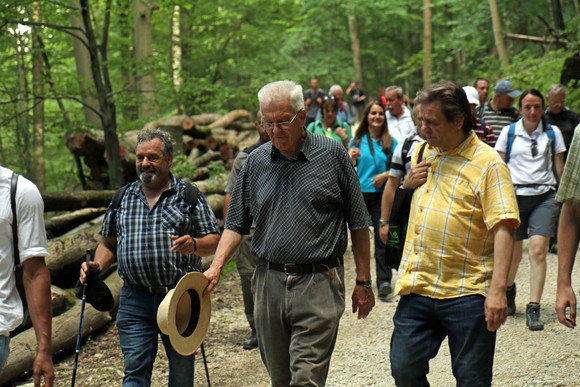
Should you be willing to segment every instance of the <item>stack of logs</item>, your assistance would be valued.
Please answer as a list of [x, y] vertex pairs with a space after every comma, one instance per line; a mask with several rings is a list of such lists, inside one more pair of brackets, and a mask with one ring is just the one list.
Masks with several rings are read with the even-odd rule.
[[[66, 214], [53, 217], [46, 222], [49, 256], [45, 259], [51, 275], [53, 320], [52, 344], [54, 354], [75, 348], [82, 302], [74, 298], [73, 291], [87, 248], [95, 248], [102, 238], [98, 235], [103, 216], [115, 190], [85, 190], [80, 191], [53, 193], [43, 193], [45, 212], [67, 212]], [[239, 150], [254, 143], [258, 136], [253, 132], [254, 124], [248, 121], [249, 112], [237, 110], [224, 115], [206, 114], [199, 116], [176, 116], [146, 124], [145, 128], [160, 128], [170, 131], [176, 140], [176, 151], [182, 149], [190, 164], [198, 168], [195, 176], [183, 177], [193, 182], [206, 196], [217, 218], [223, 220], [224, 185], [227, 175], [209, 179], [206, 164], [216, 160], [228, 168]], [[91, 171], [88, 187], [105, 187], [107, 166], [102, 136], [86, 133], [70, 133], [65, 136], [65, 142], [75, 157], [82, 158]], [[37, 349], [34, 331], [26, 321], [14, 334], [11, 340], [11, 352], [0, 379], [0, 385], [13, 381], [31, 370]], [[86, 303], [82, 333], [83, 338], [100, 329], [114, 318], [122, 283], [115, 267], [108, 273], [102, 273], [115, 299], [115, 306], [111, 312], [100, 312]], [[120, 141], [125, 177], [130, 181], [136, 179], [134, 150], [138, 131], [125, 133]], [[237, 122], [243, 118], [247, 122]]]

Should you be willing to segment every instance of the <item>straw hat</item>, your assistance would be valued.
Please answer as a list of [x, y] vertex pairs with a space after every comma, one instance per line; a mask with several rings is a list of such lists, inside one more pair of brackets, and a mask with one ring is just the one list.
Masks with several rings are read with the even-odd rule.
[[160, 305], [157, 314], [157, 319], [158, 325], [161, 331], [168, 336], [173, 347], [178, 353], [184, 356], [188, 356], [194, 353], [198, 349], [207, 333], [209, 325], [211, 313], [211, 304], [210, 297], [203, 297], [203, 291], [207, 286], [208, 280], [202, 273], [196, 272], [191, 272], [182, 277], [175, 288], [169, 291]]

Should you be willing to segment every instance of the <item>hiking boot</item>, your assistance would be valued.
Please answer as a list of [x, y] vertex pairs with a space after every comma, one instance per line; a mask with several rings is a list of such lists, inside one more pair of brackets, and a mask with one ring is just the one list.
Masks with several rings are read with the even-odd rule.
[[544, 329], [544, 325], [540, 317], [540, 305], [537, 303], [528, 303], [526, 309], [526, 319], [527, 317], [526, 323], [528, 328], [533, 331], [542, 330]]
[[378, 298], [382, 300], [387, 300], [392, 293], [392, 290], [390, 282], [385, 282], [379, 286], [378, 294]]
[[244, 349], [248, 350], [258, 348], [258, 342], [256, 334], [256, 330], [252, 330], [252, 332], [250, 336], [244, 341], [242, 345]]
[[512, 286], [508, 287], [506, 291], [507, 305], [508, 316], [514, 315], [516, 311], [515, 299], [516, 295], [516, 285], [515, 282]]

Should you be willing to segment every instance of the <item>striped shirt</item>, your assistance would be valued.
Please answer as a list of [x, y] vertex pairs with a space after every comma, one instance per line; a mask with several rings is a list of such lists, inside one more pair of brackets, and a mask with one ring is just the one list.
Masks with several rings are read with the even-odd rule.
[[502, 129], [506, 126], [512, 123], [517, 121], [520, 115], [516, 108], [512, 106], [506, 109], [502, 109], [499, 113], [494, 110], [491, 106], [490, 102], [486, 102], [482, 117], [486, 123], [490, 125], [494, 133], [495, 138], [497, 139]]
[[557, 202], [569, 203], [573, 205], [580, 206], [580, 135], [580, 124], [575, 128], [575, 132], [570, 147], [568, 151], [568, 155], [560, 184], [558, 190], [556, 198]]
[[[480, 141], [472, 131], [465, 141], [452, 150], [443, 152], [427, 145], [423, 157], [432, 163], [426, 183], [416, 189], [413, 197], [405, 246], [395, 292], [402, 295], [413, 293], [438, 299], [445, 299], [474, 294], [486, 295], [491, 281], [494, 253], [494, 234], [492, 230], [497, 223], [506, 219], [513, 220], [514, 226], [519, 225], [519, 212], [508, 168], [495, 150]], [[418, 158], [418, 145], [413, 154], [413, 161]]]
[[[404, 177], [406, 177], [410, 171], [411, 167], [411, 156], [416, 146], [424, 140], [415, 132], [402, 142], [398, 144], [393, 153], [391, 162], [391, 166], [390, 170], [389, 177], [393, 177], [400, 178], [402, 182]], [[403, 148], [406, 141], [412, 141], [407, 154], [403, 156]], [[405, 158], [403, 161], [403, 157]]]
[[139, 181], [132, 183], [127, 189], [119, 205], [116, 217], [116, 227], [112, 230], [112, 219], [114, 212], [109, 205], [100, 233], [103, 237], [117, 237], [117, 255], [119, 275], [127, 283], [154, 287], [175, 285], [183, 275], [194, 270], [201, 271], [201, 258], [195, 254], [187, 255], [171, 251], [173, 244], [171, 236], [178, 235], [179, 226], [183, 224], [183, 233], [197, 237], [206, 234], [219, 233], [217, 221], [204, 195], [200, 191], [198, 201], [192, 216], [189, 215], [190, 207], [184, 199], [185, 183], [171, 175], [171, 181], [168, 189], [163, 192], [155, 206], [150, 209]]
[[285, 158], [270, 142], [257, 149], [250, 154], [237, 179], [229, 206], [225, 228], [240, 234], [248, 234], [253, 220], [256, 226], [252, 241], [252, 252], [259, 257], [275, 263], [311, 263], [344, 255], [347, 245], [346, 223], [351, 230], [365, 228], [371, 225], [367, 210], [364, 202], [358, 177], [344, 146], [335, 140], [308, 132], [304, 129], [306, 136], [301, 149], [290, 159]]

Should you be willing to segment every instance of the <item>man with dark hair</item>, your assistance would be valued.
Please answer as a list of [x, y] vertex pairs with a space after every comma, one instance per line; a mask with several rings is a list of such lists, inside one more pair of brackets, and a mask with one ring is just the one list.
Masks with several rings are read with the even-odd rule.
[[318, 114], [324, 98], [327, 94], [323, 90], [318, 88], [318, 83], [317, 79], [310, 79], [310, 87], [304, 94], [304, 104], [307, 112], [306, 117], [305, 125], [307, 128], [310, 123], [315, 121]]
[[485, 105], [488, 100], [489, 85], [490, 84], [488, 79], [482, 77], [478, 77], [474, 82], [473, 87], [476, 89], [479, 96], [479, 106], [475, 114], [481, 119]]
[[496, 331], [507, 319], [506, 284], [512, 253], [515, 229], [519, 223], [518, 208], [508, 168], [495, 151], [479, 140], [472, 130], [472, 116], [469, 103], [461, 87], [450, 81], [443, 81], [432, 85], [418, 95], [416, 103], [421, 104], [422, 130], [428, 144], [424, 151], [424, 159], [417, 164], [419, 145], [413, 153], [413, 166], [407, 180], [414, 182], [410, 188], [416, 188], [412, 200], [406, 241], [395, 292], [401, 296], [395, 313], [390, 355], [392, 374], [398, 386], [426, 386], [429, 360], [436, 355], [443, 339], [448, 336], [453, 372], [458, 385], [491, 385]]
[[353, 107], [353, 114], [355, 117], [355, 122], [360, 123], [362, 119], [362, 115], [366, 104], [366, 95], [364, 89], [360, 87], [359, 83], [360, 82], [356, 81], [351, 83], [347, 89], [345, 94], [351, 95]]
[[228, 211], [224, 232], [210, 268], [204, 273], [210, 281], [206, 293], [211, 292], [218, 283], [222, 269], [235, 252], [255, 221], [255, 230], [252, 241], [252, 252], [261, 258], [253, 276], [254, 315], [260, 352], [274, 386], [323, 386], [326, 381], [331, 357], [337, 337], [339, 322], [345, 308], [344, 263], [343, 256], [347, 246], [347, 223], [350, 228], [356, 267], [356, 284], [352, 296], [352, 310], [364, 319], [373, 308], [375, 302], [370, 277], [370, 250], [369, 231], [370, 221], [363, 198], [358, 177], [346, 150], [340, 143], [325, 136], [314, 135], [303, 128], [306, 114], [301, 86], [291, 81], [279, 81], [267, 84], [258, 93], [264, 128], [268, 131], [271, 141], [252, 152], [248, 157], [237, 179]]
[[484, 104], [484, 108], [481, 116], [487, 124], [489, 124], [494, 132], [494, 135], [497, 140], [501, 131], [505, 126], [517, 121], [520, 115], [518, 110], [512, 106], [514, 99], [521, 95], [521, 91], [515, 89], [510, 81], [506, 80], [502, 80], [495, 85], [494, 90], [494, 95], [491, 101]]
[[[123, 384], [134, 386], [149, 386], [153, 365], [157, 352], [158, 334], [160, 334], [169, 360], [169, 386], [193, 386], [194, 374], [194, 355], [183, 356], [174, 349], [167, 335], [160, 333], [157, 321], [157, 310], [168, 292], [173, 289], [184, 275], [192, 271], [201, 271], [201, 257], [213, 254], [219, 241], [219, 228], [215, 217], [204, 195], [199, 191], [196, 203], [190, 204], [187, 199], [187, 183], [174, 177], [170, 170], [173, 159], [173, 147], [170, 135], [160, 130], [147, 130], [139, 134], [136, 147], [136, 169], [139, 179], [127, 187], [117, 209], [109, 205], [100, 233], [104, 237], [96, 249], [94, 262], [90, 262], [91, 269], [107, 270], [117, 257], [119, 274], [124, 283], [121, 293], [117, 317], [117, 326], [124, 359], [125, 372]], [[85, 282], [87, 268], [84, 262], [81, 268], [81, 282]]]

